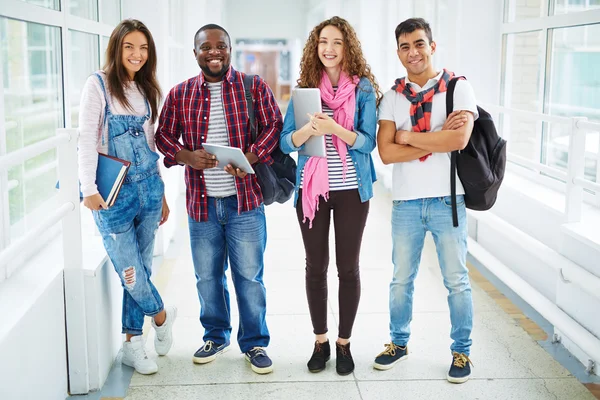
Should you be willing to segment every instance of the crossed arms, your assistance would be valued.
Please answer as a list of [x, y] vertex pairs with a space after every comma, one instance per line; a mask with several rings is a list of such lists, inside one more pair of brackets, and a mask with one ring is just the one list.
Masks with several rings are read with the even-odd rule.
[[465, 111], [455, 111], [449, 115], [441, 131], [429, 132], [415, 132], [396, 130], [396, 125], [394, 121], [386, 120], [380, 120], [377, 141], [380, 157], [384, 164], [413, 161], [431, 153], [444, 153], [464, 149], [468, 143], [473, 128], [474, 120], [473, 112]]

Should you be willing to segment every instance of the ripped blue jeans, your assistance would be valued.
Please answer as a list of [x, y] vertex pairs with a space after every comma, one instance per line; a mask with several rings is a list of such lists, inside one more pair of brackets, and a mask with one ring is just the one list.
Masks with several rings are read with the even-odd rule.
[[161, 178], [158, 174], [154, 174], [144, 179], [133, 182], [124, 183], [114, 205], [107, 210], [93, 211], [94, 218], [102, 236], [104, 245], [124, 288], [122, 311], [122, 333], [134, 335], [141, 335], [145, 316], [153, 317], [164, 309], [162, 300], [150, 278], [151, 272], [155, 234], [159, 226], [162, 213], [162, 201], [164, 190], [164, 185]]

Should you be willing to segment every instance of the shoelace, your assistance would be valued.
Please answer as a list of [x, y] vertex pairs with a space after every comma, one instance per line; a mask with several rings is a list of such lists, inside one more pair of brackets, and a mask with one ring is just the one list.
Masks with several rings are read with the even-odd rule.
[[336, 343], [336, 346], [340, 349], [341, 353], [341, 355], [345, 357], [349, 357], [350, 356], [349, 352], [349, 348], [348, 345], [342, 345], [338, 343]]
[[402, 347], [398, 346], [393, 343], [387, 343], [389, 344], [385, 344], [386, 348], [383, 352], [380, 353], [377, 357], [384, 355], [388, 355], [392, 356], [392, 357], [396, 355], [396, 349], [402, 349]]
[[213, 347], [214, 343], [214, 342], [210, 340], [205, 343], [203, 348], [203, 352], [210, 352]]
[[266, 352], [265, 352], [264, 348], [260, 347], [254, 347], [248, 352], [250, 353], [252, 358], [262, 355], [262, 356], [266, 356]]
[[464, 368], [468, 362], [471, 366], [474, 366], [472, 362], [466, 354], [454, 352], [453, 355], [454, 359], [453, 361], [453, 365], [458, 367], [460, 368]]
[[325, 343], [321, 343], [317, 341], [315, 343], [315, 348], [314, 353], [323, 352], [323, 344]]
[[141, 359], [139, 360], [148, 359], [145, 349], [144, 345], [142, 343], [142, 346], [138, 347], [132, 346], [133, 354], [136, 360], [137, 359]]

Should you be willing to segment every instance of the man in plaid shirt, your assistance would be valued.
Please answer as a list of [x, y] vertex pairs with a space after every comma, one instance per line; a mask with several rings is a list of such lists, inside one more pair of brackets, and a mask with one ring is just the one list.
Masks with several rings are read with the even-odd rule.
[[242, 74], [230, 66], [231, 44], [229, 34], [221, 26], [210, 24], [199, 29], [195, 36], [194, 53], [201, 70], [200, 74], [171, 88], [163, 106], [156, 135], [157, 148], [164, 154], [164, 166], [185, 165], [186, 194], [191, 246], [201, 308], [200, 320], [205, 330], [204, 343], [193, 356], [193, 362], [201, 364], [210, 362], [229, 348], [231, 331], [230, 316], [230, 303], [225, 272], [229, 263], [238, 300], [240, 319], [237, 339], [241, 349], [254, 372], [264, 374], [273, 371], [272, 363], [264, 348], [268, 346], [270, 338], [266, 322], [266, 293], [262, 278], [264, 266], [263, 257], [266, 244], [266, 224], [262, 194], [255, 175], [247, 174], [233, 165], [219, 165], [214, 155], [207, 153], [203, 148], [204, 142], [241, 148], [250, 163], [273, 163], [270, 154], [277, 146], [282, 125], [282, 116], [272, 93], [265, 81], [256, 75], [252, 87], [255, 116], [259, 129], [257, 140], [252, 144]]

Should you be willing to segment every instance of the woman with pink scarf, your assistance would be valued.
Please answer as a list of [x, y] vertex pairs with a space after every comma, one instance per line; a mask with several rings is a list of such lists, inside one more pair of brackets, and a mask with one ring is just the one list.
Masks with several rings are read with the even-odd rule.
[[301, 58], [299, 87], [320, 89], [323, 112], [312, 115], [307, 125], [296, 127], [292, 101], [288, 106], [280, 141], [281, 150], [287, 154], [301, 149], [311, 136], [325, 136], [326, 157], [299, 156], [296, 192], [294, 202], [306, 252], [306, 290], [315, 339], [313, 354], [307, 364], [310, 372], [324, 371], [331, 354], [327, 333], [327, 273], [329, 261], [329, 234], [332, 216], [335, 234], [335, 248], [339, 282], [339, 329], [336, 344], [336, 369], [339, 375], [348, 375], [355, 369], [350, 349], [350, 337], [360, 298], [359, 256], [364, 228], [376, 178], [371, 155], [376, 143], [376, 109], [381, 93], [372, 73], [362, 53], [360, 43], [354, 30], [345, 19], [334, 17], [319, 24], [311, 31]]

